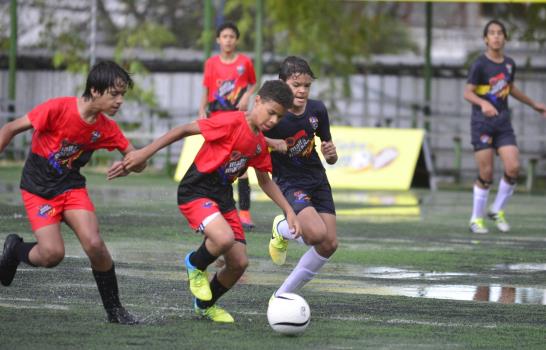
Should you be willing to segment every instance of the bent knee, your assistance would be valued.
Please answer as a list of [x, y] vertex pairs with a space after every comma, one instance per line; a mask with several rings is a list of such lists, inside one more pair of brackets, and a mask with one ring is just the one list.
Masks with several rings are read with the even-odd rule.
[[226, 267], [230, 270], [236, 273], [241, 274], [248, 268], [249, 262], [248, 258], [244, 257], [242, 257], [235, 260], [236, 261], [231, 261], [228, 263]]
[[40, 256], [41, 254], [42, 262], [41, 266], [48, 268], [54, 267], [58, 265], [64, 258], [65, 253], [64, 248], [63, 246], [62, 248], [58, 248], [42, 250]]

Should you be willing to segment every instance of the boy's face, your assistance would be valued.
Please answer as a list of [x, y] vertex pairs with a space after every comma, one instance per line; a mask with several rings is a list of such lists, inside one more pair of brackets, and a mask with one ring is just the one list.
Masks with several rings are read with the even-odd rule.
[[258, 129], [263, 132], [267, 131], [273, 128], [280, 120], [286, 111], [284, 107], [280, 104], [272, 100], [263, 100], [260, 96], [256, 96], [256, 101], [254, 106], [251, 112], [251, 118], [250, 118], [252, 125]]
[[114, 86], [107, 89], [102, 95], [92, 88], [91, 90], [93, 98], [93, 105], [102, 112], [110, 116], [115, 115], [121, 106], [124, 100], [124, 96], [127, 90], [127, 86], [123, 83], [119, 82]]
[[219, 46], [221, 51], [230, 53], [234, 51], [235, 51], [238, 40], [235, 31], [229, 28], [225, 28], [227, 29], [222, 30], [216, 40], [216, 41]]
[[487, 34], [484, 40], [489, 49], [496, 50], [500, 50], [504, 47], [506, 38], [505, 37], [502, 28], [497, 24], [493, 23], [489, 25], [487, 30]]
[[301, 108], [305, 106], [307, 102], [309, 95], [311, 85], [313, 80], [312, 77], [307, 74], [294, 74], [288, 78], [286, 82], [291, 89], [294, 96], [293, 104], [293, 108]]

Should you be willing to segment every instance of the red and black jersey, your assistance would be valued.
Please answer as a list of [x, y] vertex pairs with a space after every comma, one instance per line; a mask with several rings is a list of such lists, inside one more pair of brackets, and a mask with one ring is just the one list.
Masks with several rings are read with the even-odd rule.
[[325, 106], [321, 101], [308, 99], [304, 112], [300, 115], [296, 115], [288, 111], [275, 127], [265, 133], [265, 136], [274, 139], [284, 139], [288, 147], [286, 154], [278, 152], [273, 152], [271, 156], [273, 164], [273, 178], [278, 185], [282, 188], [287, 184], [301, 186], [306, 188], [314, 186], [323, 182], [326, 177], [326, 173], [321, 161], [315, 148], [315, 135], [320, 137], [321, 141], [331, 141], [329, 118], [327, 110]]
[[222, 62], [219, 55], [214, 56], [210, 58], [205, 62], [203, 84], [208, 90], [208, 97], [209, 109], [212, 115], [216, 112], [237, 110], [236, 106], [248, 89], [248, 86], [256, 84], [256, 77], [252, 61], [246, 55], [238, 54], [236, 60], [231, 63], [226, 63]]
[[79, 173], [80, 168], [86, 164], [95, 150], [102, 149], [124, 151], [130, 145], [116, 123], [103, 114], [99, 114], [95, 123], [91, 124], [87, 123], [81, 118], [77, 106], [77, 97], [62, 97], [49, 100], [33, 109], [27, 115], [34, 128], [30, 152], [24, 167], [20, 187], [29, 192], [44, 198], [52, 198], [70, 189], [85, 187], [85, 177]]
[[251, 166], [262, 172], [272, 172], [271, 159], [262, 133], [254, 134], [247, 122], [243, 111], [225, 112], [225, 118], [212, 118], [198, 120], [198, 124], [205, 141], [195, 158], [192, 164], [181, 181], [178, 190], [178, 205], [183, 204], [199, 198], [209, 198], [215, 200], [219, 205], [222, 212], [234, 209], [234, 202], [231, 184]]

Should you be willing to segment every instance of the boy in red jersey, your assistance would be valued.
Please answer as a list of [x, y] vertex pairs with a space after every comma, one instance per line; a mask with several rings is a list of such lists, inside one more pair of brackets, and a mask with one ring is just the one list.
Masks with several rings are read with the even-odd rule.
[[[98, 221], [94, 210], [94, 206], [87, 193], [85, 177], [80, 174], [80, 168], [88, 162], [93, 152], [99, 149], [118, 150], [124, 155], [134, 149], [115, 122], [104, 114], [114, 115], [121, 106], [126, 90], [134, 85], [129, 74], [114, 62], [107, 61], [96, 64], [89, 73], [84, 94], [80, 97], [64, 97], [52, 99], [36, 107], [26, 115], [4, 125], [0, 130], [0, 152], [2, 152], [14, 136], [34, 127], [30, 152], [23, 170], [20, 187], [26, 211], [37, 242], [24, 242], [20, 236], [13, 234], [7, 235], [0, 264], [0, 282], [5, 286], [10, 286], [20, 261], [32, 266], [52, 268], [63, 260], [65, 252], [60, 225], [62, 220], [74, 231], [90, 261], [93, 273], [110, 323], [135, 324], [139, 321], [124, 309], [120, 301], [114, 264], [107, 248], [99, 233]], [[123, 176], [128, 174], [119, 160], [110, 169], [111, 176]], [[142, 171], [144, 164], [133, 170]]]
[[[220, 48], [220, 54], [211, 57], [205, 62], [203, 82], [204, 89], [199, 109], [199, 118], [207, 118], [207, 105], [209, 117], [216, 117], [224, 112], [237, 110], [244, 111], [248, 109], [249, 100], [255, 89], [256, 79], [254, 68], [251, 59], [244, 55], [236, 52], [236, 47], [240, 34], [236, 25], [231, 22], [225, 22], [216, 30], [216, 41]], [[238, 180], [239, 208], [239, 216], [245, 229], [250, 230], [254, 227], [250, 212], [250, 189], [248, 176], [245, 172]]]
[[[272, 128], [292, 104], [293, 96], [289, 87], [279, 80], [265, 82], [256, 97], [253, 109], [247, 112], [237, 111], [229, 112], [222, 118], [201, 119], [175, 128], [142, 149], [128, 154], [124, 159], [123, 163], [126, 169], [131, 170], [147, 160], [159, 150], [174, 142], [191, 135], [202, 134], [205, 140], [193, 163], [181, 181], [178, 190], [178, 199], [179, 209], [186, 218], [192, 228], [203, 233], [205, 237], [201, 246], [196, 250], [186, 255], [185, 262], [191, 292], [194, 296], [194, 308], [196, 313], [213, 321], [229, 323], [234, 322], [233, 316], [215, 304], [218, 299], [232, 287], [243, 274], [248, 264], [245, 236], [241, 223], [237, 216], [231, 183], [251, 166], [255, 168], [260, 187], [286, 214], [287, 223], [296, 236], [300, 234], [300, 229], [294, 212], [276, 185], [267, 174], [272, 171], [271, 159], [262, 132]], [[223, 254], [225, 265], [212, 279], [209, 284], [206, 268]]]

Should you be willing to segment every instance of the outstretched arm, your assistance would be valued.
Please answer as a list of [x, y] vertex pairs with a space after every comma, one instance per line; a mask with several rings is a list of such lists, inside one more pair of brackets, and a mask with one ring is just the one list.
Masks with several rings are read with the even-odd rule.
[[133, 171], [139, 168], [143, 163], [154, 155], [157, 151], [177, 141], [189, 136], [201, 133], [198, 125], [196, 121], [179, 126], [172, 129], [148, 145], [141, 149], [130, 152], [124, 157], [123, 165], [127, 171]]
[[546, 107], [544, 104], [536, 102], [530, 98], [526, 95], [514, 85], [512, 85], [510, 94], [518, 100], [523, 103], [526, 104], [538, 112], [544, 117], [546, 117]]
[[256, 170], [256, 175], [258, 179], [258, 182], [261, 188], [284, 212], [286, 216], [287, 221], [295, 237], [299, 237], [301, 234], [301, 227], [298, 221], [295, 213], [276, 184], [272, 180], [267, 172], [263, 172]]
[[285, 140], [283, 139], [273, 139], [266, 137], [265, 136], [265, 140], [268, 147], [270, 151], [275, 151], [283, 153], [287, 153], [287, 144]]
[[[130, 172], [124, 166], [122, 161], [115, 161], [112, 165], [108, 170], [107, 175], [107, 179], [110, 180], [119, 177], [127, 176]], [[137, 166], [131, 171], [139, 173], [145, 169], [147, 165], [146, 161]], [[124, 156], [136, 150], [136, 149], [130, 142], [129, 145], [125, 150], [121, 152]]]
[[32, 128], [32, 125], [27, 115], [19, 118], [5, 124], [0, 130], [0, 153], [2, 153], [6, 147], [11, 141], [13, 137], [20, 133]]

